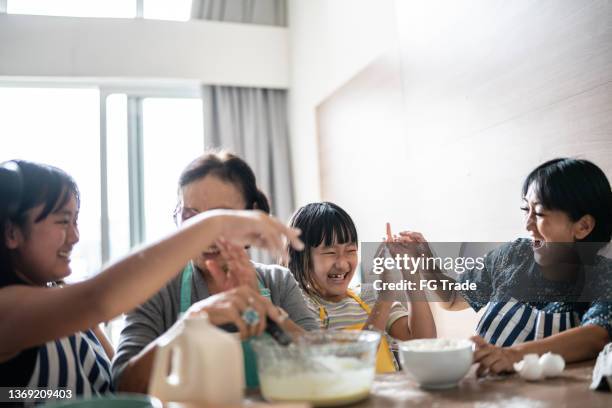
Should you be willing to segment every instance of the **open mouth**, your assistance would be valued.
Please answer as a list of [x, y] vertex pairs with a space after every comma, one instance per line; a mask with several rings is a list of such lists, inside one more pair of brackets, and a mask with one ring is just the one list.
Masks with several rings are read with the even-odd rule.
[[58, 253], [58, 257], [63, 259], [67, 261], [70, 261], [71, 253], [71, 251], [59, 251]]
[[328, 274], [328, 280], [329, 280], [333, 283], [343, 283], [346, 279], [348, 275], [348, 271], [347, 273], [335, 274]]
[[534, 239], [536, 238], [532, 239], [532, 246], [535, 250], [540, 249], [544, 247], [546, 243], [546, 241], [539, 239]]
[[215, 247], [212, 247], [202, 252], [202, 255], [208, 257], [212, 257], [216, 256], [220, 254], [220, 250], [219, 249]]

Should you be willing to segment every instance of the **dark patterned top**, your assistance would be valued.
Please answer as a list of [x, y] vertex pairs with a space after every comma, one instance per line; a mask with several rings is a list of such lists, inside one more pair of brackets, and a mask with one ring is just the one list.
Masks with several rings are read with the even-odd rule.
[[468, 270], [458, 276], [458, 281], [463, 282], [469, 281], [476, 283], [476, 290], [462, 291], [463, 297], [476, 312], [488, 304], [518, 300], [519, 303], [527, 304], [539, 310], [550, 313], [577, 312], [581, 325], [593, 324], [606, 328], [612, 340], [612, 260], [598, 255], [592, 264], [582, 267], [577, 277], [571, 281], [553, 281], [545, 278], [535, 260], [531, 240], [525, 239], [518, 239], [489, 252], [485, 257], [484, 268]]

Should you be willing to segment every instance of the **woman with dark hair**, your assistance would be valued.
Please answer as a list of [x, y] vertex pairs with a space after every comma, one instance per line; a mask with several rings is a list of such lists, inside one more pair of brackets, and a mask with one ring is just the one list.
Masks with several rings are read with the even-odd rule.
[[307, 297], [309, 307], [319, 319], [320, 329], [374, 329], [386, 334], [383, 338], [377, 357], [377, 372], [391, 372], [397, 370], [398, 366], [388, 344], [394, 339], [403, 340], [436, 336], [436, 330], [428, 302], [411, 302], [410, 314], [406, 307], [400, 303], [391, 301], [364, 286], [349, 288], [349, 284], [356, 271], [358, 259], [357, 253], [359, 243], [356, 228], [350, 216], [339, 206], [330, 202], [320, 202], [306, 205], [297, 210], [291, 219], [290, 226], [300, 229], [305, 246], [302, 253], [287, 247], [288, 267], [296, 278]]
[[[239, 245], [254, 243], [273, 249], [281, 249], [281, 235], [287, 235], [299, 246], [298, 234], [261, 212], [218, 210], [197, 215], [173, 234], [153, 244], [145, 246], [104, 269], [92, 279], [64, 287], [56, 287], [55, 283], [62, 280], [71, 273], [70, 262], [71, 251], [80, 238], [77, 223], [79, 208], [79, 192], [73, 179], [59, 168], [23, 161], [13, 161], [0, 164], [0, 226], [2, 233], [0, 248], [0, 350], [0, 385], [7, 387], [41, 387], [49, 389], [67, 388], [74, 396], [106, 393], [113, 390], [109, 362], [96, 335], [89, 328], [134, 308], [160, 289], [191, 258], [221, 238]], [[261, 303], [270, 317], [280, 322], [281, 316], [275, 308]], [[252, 289], [241, 292], [244, 299], [255, 294]]]
[[[114, 379], [121, 391], [146, 392], [154, 358], [161, 336], [181, 321], [181, 317], [207, 313], [212, 323], [221, 325], [227, 322], [227, 297], [237, 290], [246, 287], [255, 293], [247, 300], [250, 304], [254, 299], [273, 303], [285, 317], [279, 326], [292, 335], [317, 328], [314, 318], [307, 308], [297, 284], [288, 269], [275, 265], [267, 265], [251, 262], [245, 248], [223, 242], [218, 242], [190, 260], [183, 268], [182, 272], [165, 287], [145, 303], [126, 316], [126, 325], [121, 334], [120, 343], [112, 367]], [[269, 213], [270, 207], [266, 196], [258, 189], [254, 173], [244, 160], [228, 152], [208, 152], [191, 162], [183, 171], [179, 178], [178, 203], [174, 216], [179, 226], [195, 215], [211, 209], [258, 209]], [[243, 340], [262, 334], [266, 315], [260, 314], [259, 318], [252, 315], [254, 321], [238, 319], [233, 321]], [[249, 342], [243, 341], [247, 385], [251, 387], [259, 385], [255, 365]]]
[[[475, 268], [457, 276], [460, 282], [473, 282], [477, 284], [477, 290], [467, 291], [436, 290], [446, 310], [461, 310], [470, 307], [477, 311], [486, 306], [486, 310], [477, 327], [475, 361], [480, 363], [479, 374], [509, 372], [513, 371], [513, 363], [522, 359], [525, 354], [553, 352], [562, 355], [568, 363], [594, 358], [612, 336], [612, 260], [597, 254], [610, 242], [612, 234], [612, 193], [609, 181], [601, 169], [587, 160], [564, 158], [547, 161], [536, 168], [526, 177], [522, 187], [523, 211], [525, 215], [525, 227], [532, 239], [519, 239], [495, 249], [486, 255], [483, 269]], [[430, 250], [420, 232], [400, 232], [401, 240], [407, 243], [406, 247]], [[422, 277], [435, 280], [452, 279], [436, 271], [422, 271]]]

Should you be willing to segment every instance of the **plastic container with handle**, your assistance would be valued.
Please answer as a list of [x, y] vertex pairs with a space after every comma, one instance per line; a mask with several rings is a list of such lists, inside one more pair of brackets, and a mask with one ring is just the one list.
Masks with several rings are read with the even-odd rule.
[[176, 335], [172, 336], [157, 349], [150, 382], [149, 393], [163, 401], [182, 402], [198, 404], [223, 405], [240, 404], [244, 395], [244, 379], [243, 356], [240, 341], [233, 335], [223, 331], [210, 324], [206, 315], [186, 319]]

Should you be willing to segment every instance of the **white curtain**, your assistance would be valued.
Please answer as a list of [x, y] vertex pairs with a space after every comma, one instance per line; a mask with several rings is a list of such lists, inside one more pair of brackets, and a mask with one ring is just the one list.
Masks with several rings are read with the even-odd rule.
[[[207, 146], [227, 149], [239, 155], [247, 161], [255, 173], [260, 188], [270, 199], [272, 214], [286, 222], [294, 209], [294, 204], [288, 130], [287, 91], [281, 90], [205, 85], [202, 90], [205, 138]], [[200, 19], [251, 24], [287, 26], [287, 0], [192, 0], [192, 19]], [[270, 262], [270, 257], [260, 251], [252, 251], [252, 258], [263, 262]]]
[[287, 26], [287, 9], [286, 0], [193, 0], [192, 5], [192, 18], [210, 20], [253, 24], [283, 26]]
[[244, 158], [254, 170], [259, 185], [262, 191], [267, 194], [271, 202], [272, 213], [284, 221], [288, 219], [294, 209], [293, 191], [287, 116], [287, 91], [281, 90], [220, 86], [203, 86], [204, 126], [207, 147], [216, 147], [228, 149]]

